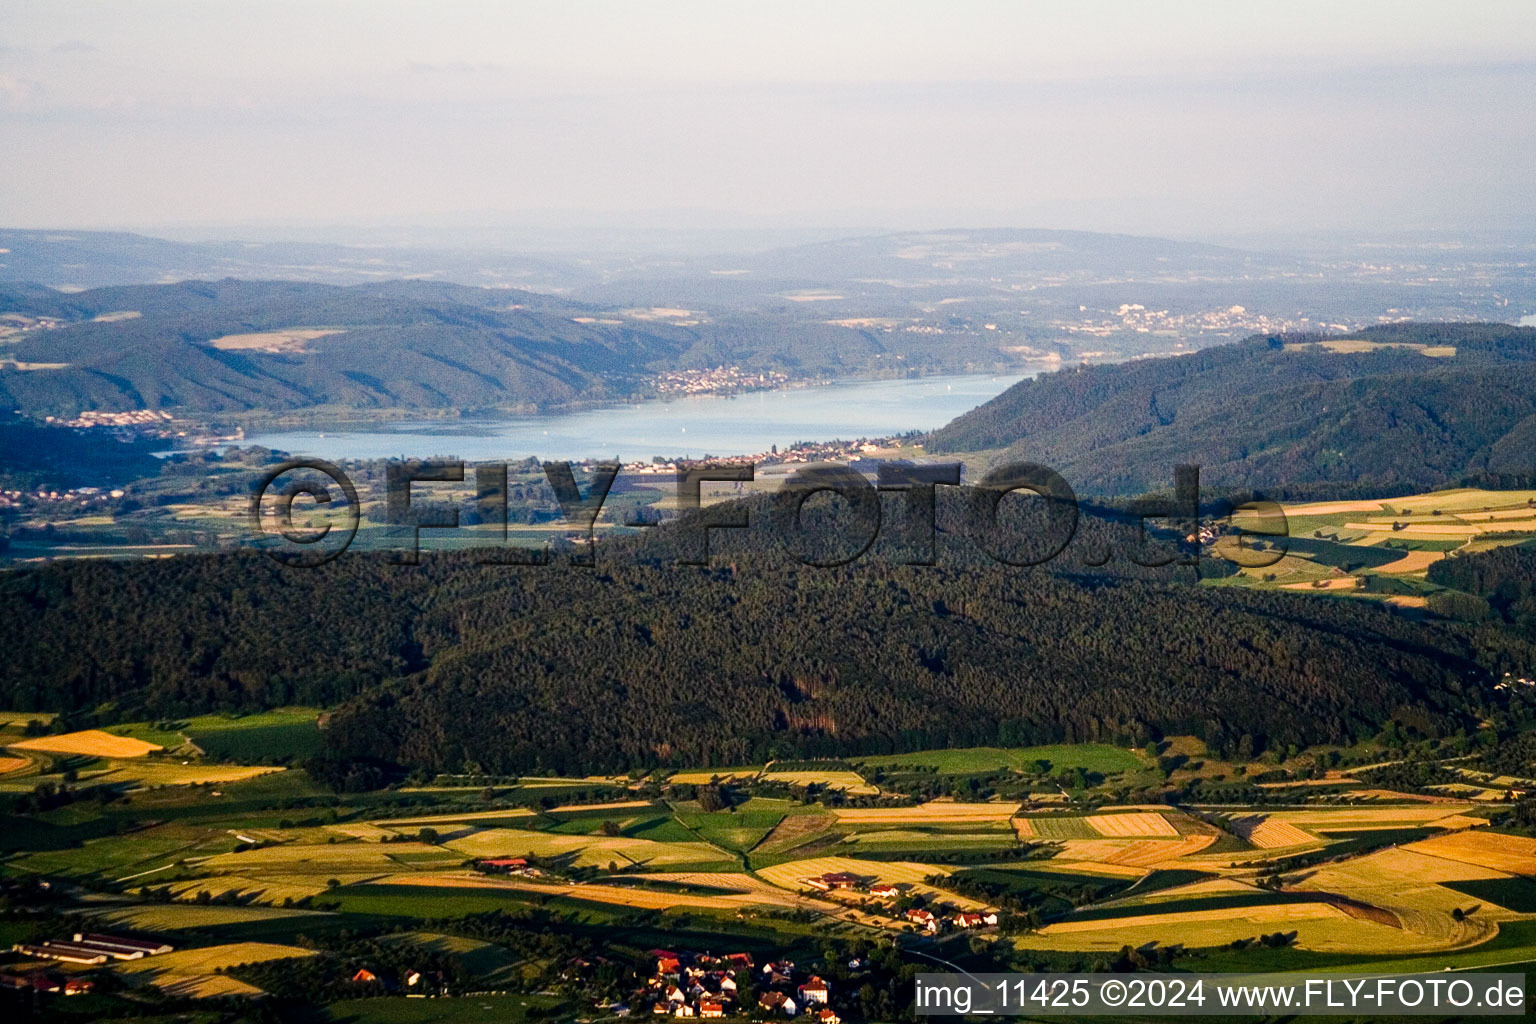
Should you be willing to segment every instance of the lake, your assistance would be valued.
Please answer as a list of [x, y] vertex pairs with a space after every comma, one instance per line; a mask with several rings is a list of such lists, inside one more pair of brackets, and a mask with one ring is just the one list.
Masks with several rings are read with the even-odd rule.
[[331, 459], [363, 459], [457, 457], [471, 461], [512, 460], [533, 456], [546, 460], [617, 459], [627, 462], [653, 458], [747, 455], [802, 441], [855, 440], [937, 428], [1034, 373], [1015, 375], [968, 375], [868, 381], [840, 381], [825, 385], [727, 396], [701, 396], [639, 403], [556, 415], [499, 419], [404, 422], [360, 429], [276, 431], [250, 434], [245, 442], [298, 454]]

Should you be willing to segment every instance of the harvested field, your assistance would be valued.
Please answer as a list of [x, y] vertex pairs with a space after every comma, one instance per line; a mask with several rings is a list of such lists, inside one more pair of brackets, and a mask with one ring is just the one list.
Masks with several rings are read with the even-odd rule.
[[1252, 845], [1261, 849], [1275, 849], [1320, 843], [1320, 838], [1289, 823], [1275, 820], [1271, 817], [1254, 816], [1234, 819], [1232, 825], [1234, 833]]
[[748, 780], [756, 777], [761, 767], [743, 767], [741, 768], [724, 768], [707, 771], [679, 772], [670, 776], [667, 782], [686, 785], [705, 785], [718, 778], [723, 781], [738, 780]]
[[833, 810], [840, 825], [859, 827], [890, 825], [929, 826], [947, 824], [972, 824], [984, 821], [1008, 822], [1019, 808], [1017, 803], [962, 803], [943, 801], [933, 801], [920, 806], [888, 808], [837, 808]]
[[512, 808], [514, 809], [494, 810], [477, 812], [471, 809], [456, 814], [446, 813], [415, 817], [380, 819], [368, 823], [381, 828], [388, 828], [404, 826], [432, 826], [477, 821], [535, 817], [535, 812], [525, 808]]
[[85, 730], [76, 732], [34, 738], [7, 745], [15, 749], [108, 758], [133, 758], [142, 757], [153, 751], [165, 749], [159, 745], [126, 737], [121, 737], [99, 730]]
[[1506, 835], [1480, 830], [1467, 830], [1435, 836], [1406, 846], [1406, 850], [1517, 875], [1536, 875], [1536, 839]]
[[547, 814], [569, 814], [579, 812], [598, 812], [614, 810], [630, 810], [651, 808], [655, 806], [652, 801], [644, 800], [629, 800], [587, 804], [570, 804], [557, 806], [548, 810]]
[[440, 847], [417, 842], [401, 842], [382, 844], [356, 842], [315, 844], [293, 843], [220, 854], [193, 862], [202, 870], [237, 873], [267, 872], [305, 875], [337, 871], [357, 873], [395, 871], [399, 863], [392, 858], [412, 854], [442, 854]]
[[1339, 863], [1327, 865], [1303, 878], [1296, 886], [1297, 890], [1335, 893], [1353, 900], [1387, 909], [1395, 913], [1406, 928], [1430, 937], [1448, 941], [1457, 931], [1451, 914], [1457, 907], [1466, 908], [1472, 904], [1466, 896], [1445, 887], [1440, 883], [1508, 877], [1487, 868], [1459, 863], [1415, 852], [1404, 847], [1383, 850]]
[[1016, 836], [1007, 832], [937, 832], [891, 829], [850, 834], [843, 842], [863, 850], [894, 852], [912, 851], [918, 857], [933, 852], [978, 848], [1005, 849], [1012, 846]]
[[0, 775], [8, 774], [23, 768], [33, 763], [30, 759], [21, 757], [12, 757], [0, 756]]
[[836, 904], [814, 898], [807, 898], [772, 886], [756, 887], [737, 892], [707, 895], [645, 889], [632, 886], [600, 884], [548, 883], [509, 877], [480, 875], [472, 872], [458, 873], [416, 873], [391, 877], [381, 880], [382, 884], [505, 890], [533, 893], [545, 896], [566, 896], [578, 899], [644, 909], [665, 910], [677, 907], [690, 907], [715, 910], [736, 910], [754, 906], [765, 906], [811, 910], [821, 913], [836, 913], [842, 909]]
[[1288, 517], [1326, 516], [1359, 513], [1378, 513], [1382, 511], [1382, 503], [1378, 501], [1339, 501], [1292, 505], [1285, 505], [1284, 509]]
[[1137, 867], [1149, 867], [1198, 853], [1215, 842], [1216, 837], [1212, 835], [1190, 835], [1174, 840], [1144, 840], [1133, 842], [1104, 858], [1106, 863]]
[[1426, 571], [1429, 566], [1445, 557], [1445, 553], [1436, 551], [1413, 551], [1405, 554], [1403, 558], [1376, 568], [1378, 573], [1395, 574]]
[[1154, 812], [1135, 812], [1122, 814], [1099, 814], [1086, 817], [1086, 823], [1100, 834], [1107, 837], [1149, 837], [1156, 836], [1177, 837], [1178, 831], [1162, 815]]
[[1471, 806], [1465, 801], [1449, 797], [1421, 794], [1407, 794], [1379, 788], [1364, 788], [1346, 791], [1342, 795], [1353, 799], [1386, 800], [1410, 803], [1414, 802], [1444, 804], [1460, 804], [1463, 808]]
[[719, 849], [702, 842], [659, 842], [637, 838], [572, 835], [503, 829], [484, 829], [445, 843], [448, 848], [471, 857], [518, 856], [528, 855], [550, 857], [574, 855], [572, 866], [606, 867], [611, 860], [623, 865], [644, 865], [654, 867], [685, 864], [694, 865], [730, 862], [730, 858]]
[[176, 904], [148, 904], [106, 909], [96, 914], [100, 919], [118, 927], [152, 932], [197, 929], [299, 917], [325, 918], [321, 912], [287, 908], [259, 907], [211, 906]]
[[214, 348], [223, 351], [251, 351], [267, 353], [308, 353], [307, 343], [322, 337], [343, 333], [341, 329], [286, 329], [257, 333], [228, 335], [213, 339], [207, 343]]
[[121, 783], [125, 782], [144, 787], [230, 783], [284, 771], [282, 767], [190, 764], [143, 759], [131, 761], [114, 761], [104, 773], [93, 777], [93, 782]]
[[170, 994], [195, 998], [258, 994], [260, 990], [235, 978], [215, 973], [218, 968], [228, 969], [244, 964], [311, 956], [313, 951], [299, 947], [257, 942], [244, 942], [189, 949], [121, 964], [116, 969], [142, 983], [153, 984]]
[[1180, 925], [1204, 923], [1225, 923], [1236, 916], [1251, 924], [1260, 923], [1273, 927], [1278, 923], [1341, 916], [1341, 911], [1326, 902], [1278, 902], [1235, 911], [1229, 908], [1158, 913], [1154, 912], [1143, 915], [1109, 917], [1085, 920], [1068, 919], [1050, 924], [1041, 929], [1041, 934], [1054, 935], [1110, 930], [1131, 929], [1144, 925], [1166, 926], [1169, 940], [1177, 939]]
[[990, 865], [995, 870], [1022, 870], [1030, 873], [1101, 876], [1107, 879], [1139, 878], [1148, 873], [1143, 869], [1127, 865], [1085, 860], [1075, 860], [1065, 856], [1047, 860], [1033, 860], [1022, 862]]
[[1120, 918], [1120, 927], [1095, 931], [1021, 937], [1015, 943], [1021, 948], [1116, 952], [1125, 945], [1136, 947], [1151, 944], [1204, 948], [1224, 945], [1236, 939], [1253, 939], [1262, 934], [1278, 931], [1297, 933], [1297, 948], [1327, 952], [1378, 953], [1384, 950], [1409, 952], [1442, 949], [1444, 945], [1413, 936], [1405, 936], [1404, 930], [1354, 918], [1321, 902], [1316, 917], [1276, 920], [1240, 911], [1212, 912], [1216, 916], [1201, 920], [1174, 921], [1173, 915], [1156, 916], [1146, 923], [1127, 927]]
[[349, 838], [353, 838], [368, 842], [379, 842], [385, 839], [393, 840], [397, 836], [397, 832], [368, 823], [347, 823], [323, 826], [325, 832]]
[[741, 872], [655, 872], [633, 877], [662, 882], [669, 882], [746, 893], [752, 892], [782, 894], [782, 889], [757, 877]]
[[[307, 897], [314, 897], [326, 891], [328, 879], [320, 876], [283, 876], [259, 877], [231, 874], [176, 881], [169, 886], [174, 897], [179, 900], [196, 900], [203, 891], [209, 893], [211, 897], [232, 896], [267, 905], [279, 904], [288, 899], [296, 902]], [[378, 877], [380, 873], [352, 874], [341, 872], [333, 876], [343, 884], [357, 884]], [[160, 888], [152, 883], [148, 888]]]
[[1370, 828], [1389, 828], [1398, 825], [1433, 825], [1437, 819], [1444, 818], [1471, 810], [1473, 806], [1465, 802], [1443, 801], [1434, 798], [1430, 798], [1420, 801], [1409, 801], [1404, 806], [1388, 807], [1366, 807], [1356, 806], [1280, 811], [1267, 814], [1268, 819], [1320, 830], [1339, 830], [1353, 827]]
[[1313, 582], [1281, 584], [1281, 589], [1300, 590], [1335, 591], [1356, 589], [1361, 582], [1359, 578], [1351, 576], [1321, 579]]
[[874, 795], [879, 793], [879, 789], [865, 780], [856, 772], [849, 770], [841, 771], [771, 771], [761, 777], [766, 781], [783, 783], [792, 786], [804, 786], [819, 785], [834, 790], [839, 790], [856, 795]]

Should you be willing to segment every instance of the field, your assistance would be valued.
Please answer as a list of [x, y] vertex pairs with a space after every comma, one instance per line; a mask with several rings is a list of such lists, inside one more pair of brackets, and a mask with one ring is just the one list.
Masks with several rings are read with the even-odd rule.
[[456, 824], [470, 824], [482, 821], [500, 821], [523, 818], [533, 818], [536, 812], [523, 808], [512, 808], [502, 810], [464, 811], [460, 813], [442, 813], [409, 817], [380, 819], [369, 823], [376, 828], [385, 829], [397, 829], [417, 828], [427, 826], [434, 827]]
[[761, 858], [788, 854], [795, 849], [808, 844], [827, 834], [838, 823], [835, 815], [824, 813], [801, 813], [787, 816], [765, 836], [753, 851], [754, 864]]
[[[1034, 961], [1085, 963], [1131, 944], [1183, 945], [1235, 965], [1240, 954], [1220, 948], [1234, 940], [1295, 931], [1296, 949], [1246, 949], [1252, 963], [1371, 963], [1386, 955], [1462, 957], [1515, 940], [1536, 913], [1536, 841], [1490, 831], [1475, 802], [1377, 791], [1367, 803], [1335, 803], [1332, 792], [1267, 790], [1265, 803], [1218, 812], [1251, 847], [1207, 822], [1218, 802], [1182, 807], [1124, 795], [1162, 780], [1145, 754], [1108, 746], [965, 750], [939, 755], [956, 774], [931, 778], [930, 754], [904, 755], [860, 770], [896, 787], [915, 774], [941, 792], [976, 792], [964, 776], [992, 771], [997, 800], [936, 798], [910, 806], [850, 807], [839, 792], [783, 800], [734, 784], [727, 809], [705, 811], [690, 789], [632, 792], [623, 777], [524, 779], [490, 787], [460, 778], [366, 794], [329, 793], [296, 767], [217, 764], [184, 747], [218, 734], [254, 737], [249, 755], [283, 761], [282, 729], [314, 729], [313, 708], [276, 713], [135, 723], [99, 731], [114, 741], [179, 748], [176, 758], [33, 753], [29, 759], [56, 773], [75, 767], [79, 784], [134, 779], [131, 802], [82, 800], [7, 821], [6, 875], [50, 879], [104, 928], [165, 936], [179, 951], [123, 971], [182, 995], [250, 994], [248, 985], [216, 968], [310, 947], [303, 939], [405, 943], [461, 963], [483, 989], [509, 988], [549, 966], [509, 939], [452, 925], [453, 918], [496, 911], [525, 916], [556, 950], [578, 941], [628, 964], [650, 947], [773, 950], [805, 963], [831, 940], [917, 942], [946, 958], [1015, 947]], [[921, 899], [942, 915], [1017, 898], [1043, 915], [1043, 927], [993, 946], [989, 930], [916, 936], [897, 910], [908, 903], [856, 889], [822, 892], [806, 882], [828, 872], [847, 872]], [[354, 1001], [414, 1020], [461, 1019], [475, 998], [409, 1001], [427, 1007], [417, 1019], [404, 999]], [[1037, 760], [1094, 773], [1088, 798], [1040, 790]], [[1172, 786], [1203, 772], [1233, 773], [1193, 738], [1173, 737], [1159, 748], [1206, 764], [1177, 770]], [[784, 776], [828, 785], [851, 771], [830, 762], [785, 764]], [[481, 873], [470, 862], [492, 856], [533, 857], [538, 875]], [[978, 886], [963, 897], [925, 879], [963, 875]], [[671, 776], [706, 780], [723, 772], [698, 769]], [[1286, 866], [1285, 858], [1316, 852], [1316, 861]], [[54, 775], [18, 776], [18, 786]]]
[[[694, 803], [675, 804], [676, 823], [682, 825], [689, 834], [686, 838], [697, 838], [727, 850], [744, 852], [752, 849], [767, 837], [797, 805], [787, 800], [755, 798], [725, 812], [705, 813]], [[647, 838], [660, 839], [659, 835], [648, 829], [643, 833]]]
[[1152, 812], [1135, 812], [1120, 814], [1101, 814], [1089, 816], [1084, 820], [1100, 834], [1109, 837], [1152, 837], [1157, 836], [1176, 837], [1178, 832], [1163, 815]]
[[58, 754], [111, 758], [131, 758], [142, 757], [154, 751], [162, 749], [161, 745], [127, 737], [116, 736], [100, 730], [87, 730], [77, 732], [32, 738], [8, 744], [11, 748]]
[[[1523, 541], [1536, 535], [1536, 490], [1496, 491], [1462, 488], [1380, 500], [1300, 503], [1285, 505], [1289, 553], [1273, 566], [1242, 570], [1237, 576], [1208, 582], [1217, 586], [1240, 585], [1325, 593], [1390, 603], [1399, 607], [1425, 607], [1428, 596], [1441, 588], [1427, 581], [1428, 567], [1445, 558]], [[1218, 539], [1214, 549], [1219, 555], [1232, 537]]]
[[120, 965], [116, 968], [136, 982], [154, 984], [170, 995], [204, 998], [233, 995], [251, 995], [260, 992], [256, 987], [215, 971], [252, 963], [311, 956], [313, 951], [299, 947], [257, 942], [241, 942], [177, 951]]
[[1536, 839], [1505, 835], [1481, 830], [1467, 830], [1433, 837], [1411, 845], [1406, 849], [1436, 857], [1516, 875], [1536, 875]]
[[199, 715], [178, 722], [155, 724], [143, 722], [109, 727], [106, 732], [152, 742], [168, 748], [178, 748], [186, 744], [210, 758], [247, 764], [292, 763], [319, 752], [322, 738], [317, 722], [320, 709], [300, 707], [286, 707], [245, 715]]
[[1015, 820], [1021, 837], [1042, 839], [1051, 841], [1081, 839], [1096, 839], [1102, 835], [1084, 817], [1048, 816], [1039, 816], [1030, 818], [1022, 817]]
[[935, 826], [949, 824], [978, 824], [986, 822], [1009, 822], [1018, 806], [1011, 803], [966, 803], [935, 801], [921, 806], [884, 808], [836, 808], [832, 810], [840, 826], [860, 828], [886, 825]]
[[568, 858], [573, 867], [593, 866], [605, 867], [610, 863], [650, 867], [721, 864], [735, 867], [735, 862], [718, 849], [703, 842], [663, 842], [625, 837], [574, 836], [519, 830], [490, 828], [475, 831], [466, 836], [445, 841], [445, 847], [468, 857], [527, 856]]
[[109, 760], [99, 774], [92, 775], [93, 781], [107, 783], [128, 782], [135, 786], [155, 786], [227, 783], [242, 781], [262, 775], [284, 771], [282, 767], [225, 765], [159, 761], [146, 759], [137, 761]]
[[856, 772], [849, 770], [840, 771], [770, 771], [763, 774], [762, 778], [766, 781], [783, 783], [792, 786], [804, 786], [819, 785], [831, 789], [842, 790], [854, 795], [864, 795], [878, 793], [878, 788], [869, 784]]
[[489, 876], [471, 872], [450, 873], [422, 873], [388, 877], [380, 880], [381, 884], [396, 886], [422, 886], [522, 893], [536, 896], [542, 901], [558, 897], [568, 897], [582, 901], [649, 910], [664, 910], [687, 907], [703, 910], [735, 910], [756, 907], [770, 907], [811, 910], [820, 913], [836, 913], [839, 907], [823, 900], [799, 896], [795, 892], [756, 883], [747, 875], [740, 875], [741, 883], [733, 892], [698, 894], [672, 889], [652, 889], [628, 885], [529, 880], [512, 877]]
[[148, 932], [199, 930], [231, 925], [248, 925], [278, 920], [321, 921], [328, 916], [318, 912], [286, 908], [187, 905], [183, 904], [150, 904], [106, 909], [97, 912], [104, 923], [123, 928]]
[[676, 772], [667, 777], [669, 782], [687, 785], [705, 785], [716, 779], [727, 780], [749, 779], [757, 776], [762, 770], [762, 766], [743, 766], [737, 767], [711, 769], [707, 770]]
[[859, 758], [858, 764], [873, 767], [920, 766], [934, 769], [940, 773], [957, 775], [994, 772], [1005, 769], [1022, 770], [1032, 768], [1036, 761], [1048, 762], [1052, 771], [1079, 769], [1108, 775], [1144, 768], [1146, 763], [1135, 752], [1103, 744], [1082, 744], [1010, 748], [980, 747]]
[[1173, 839], [1153, 839], [1133, 840], [1119, 839], [1069, 840], [1063, 843], [1064, 851], [1061, 856], [1074, 861], [1094, 861], [1109, 865], [1142, 868], [1171, 864], [1179, 858], [1199, 854], [1214, 843], [1215, 837], [1211, 835], [1188, 835]]
[[1234, 832], [1253, 846], [1263, 849], [1275, 849], [1319, 843], [1318, 837], [1299, 828], [1292, 824], [1265, 816], [1253, 816], [1234, 819], [1233, 824]]
[[1017, 942], [1022, 948], [1113, 952], [1129, 945], [1135, 948], [1151, 945], [1209, 948], [1274, 932], [1296, 933], [1295, 944], [1299, 949], [1342, 952], [1403, 951], [1438, 948], [1433, 943], [1405, 944], [1400, 930], [1383, 924], [1354, 918], [1325, 903], [1280, 903], [1242, 910], [1223, 909], [1164, 914], [1087, 923], [1077, 928], [1054, 924]]
[[1458, 350], [1453, 346], [1431, 346], [1415, 343], [1376, 342], [1367, 339], [1339, 338], [1312, 342], [1286, 343], [1285, 349], [1322, 348], [1334, 353], [1347, 354], [1354, 354], [1382, 349], [1407, 349], [1416, 351], [1425, 356], [1437, 358], [1453, 358]]
[[288, 329], [256, 333], [228, 335], [211, 340], [207, 344], [222, 351], [252, 351], [265, 353], [296, 354], [308, 352], [307, 343], [322, 337], [342, 333], [340, 329]]

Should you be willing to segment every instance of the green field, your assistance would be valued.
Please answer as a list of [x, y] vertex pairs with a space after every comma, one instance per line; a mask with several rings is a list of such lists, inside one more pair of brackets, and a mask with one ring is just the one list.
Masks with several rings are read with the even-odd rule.
[[1043, 816], [1027, 818], [1035, 836], [1048, 840], [1103, 839], [1100, 833], [1093, 829], [1083, 817], [1062, 817]]
[[246, 715], [204, 715], [167, 723], [132, 723], [108, 727], [105, 731], [158, 744], [169, 749], [176, 749], [189, 739], [211, 759], [254, 764], [296, 763], [314, 755], [321, 750], [322, 736], [317, 724], [319, 709], [290, 707]]
[[1446, 887], [1464, 894], [1476, 900], [1489, 902], [1518, 913], [1536, 913], [1536, 882], [1529, 878], [1518, 877], [1456, 881], [1439, 883]]
[[956, 775], [991, 773], [1006, 769], [1031, 770], [1035, 761], [1049, 762], [1052, 772], [1080, 768], [1106, 775], [1143, 768], [1146, 764], [1135, 752], [1104, 744], [1081, 744], [1009, 748], [985, 747], [927, 751], [908, 754], [884, 755], [857, 759], [858, 764], [870, 767], [916, 766], [936, 770], [939, 774]]
[[[730, 810], [710, 813], [702, 811], [695, 802], [680, 803], [676, 805], [676, 816], [685, 828], [697, 834], [693, 838], [700, 838], [724, 849], [745, 852], [755, 846], [777, 826], [795, 805], [791, 801], [762, 798], [755, 798]], [[644, 838], [654, 838], [649, 833]]]

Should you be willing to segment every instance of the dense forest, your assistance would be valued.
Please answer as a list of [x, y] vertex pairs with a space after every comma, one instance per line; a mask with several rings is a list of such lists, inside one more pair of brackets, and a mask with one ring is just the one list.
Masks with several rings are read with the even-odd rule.
[[907, 751], [944, 746], [1104, 739], [1137, 744], [1164, 733], [1201, 734], [1214, 749], [1245, 757], [1264, 749], [1371, 736], [1390, 720], [1413, 732], [1435, 736], [1472, 726], [1503, 671], [1535, 662], [1532, 645], [1499, 623], [1418, 622], [1362, 602], [1003, 566], [907, 567], [876, 559], [830, 570], [734, 556], [700, 569], [605, 557], [596, 569], [487, 567], [475, 553], [424, 557], [419, 567], [391, 565], [383, 556], [349, 556], [316, 570], [290, 570], [252, 553], [138, 562], [61, 563], [0, 576], [0, 620], [6, 621], [7, 657], [0, 667], [0, 699], [7, 708], [69, 710], [71, 722], [307, 703], [337, 706], [325, 728], [331, 759], [434, 769], [591, 771], [661, 764], [732, 764], [765, 758]]
[[164, 449], [166, 443], [157, 439], [123, 440], [103, 432], [42, 426], [0, 410], [0, 481], [11, 487], [29, 488], [40, 485], [55, 487], [117, 485], [158, 474], [162, 468], [153, 453]]
[[1530, 474], [1536, 461], [1536, 329], [1490, 324], [1396, 324], [1366, 329], [1358, 338], [1382, 346], [1359, 352], [1333, 352], [1316, 344], [1317, 338], [1259, 338], [1181, 356], [1069, 369], [1022, 382], [931, 435], [929, 448], [940, 453], [1007, 448], [1007, 457], [1041, 462], [1060, 471], [1083, 494], [1135, 493], [1167, 485], [1173, 463], [1200, 463], [1205, 479], [1218, 487], [1280, 490], [1299, 484], [1333, 483], [1370, 495], [1428, 489], [1481, 473]]
[[1490, 609], [1510, 621], [1536, 627], [1536, 547], [1527, 546], [1502, 547], [1473, 554], [1455, 556], [1432, 564], [1428, 572], [1429, 581], [1487, 600]]

